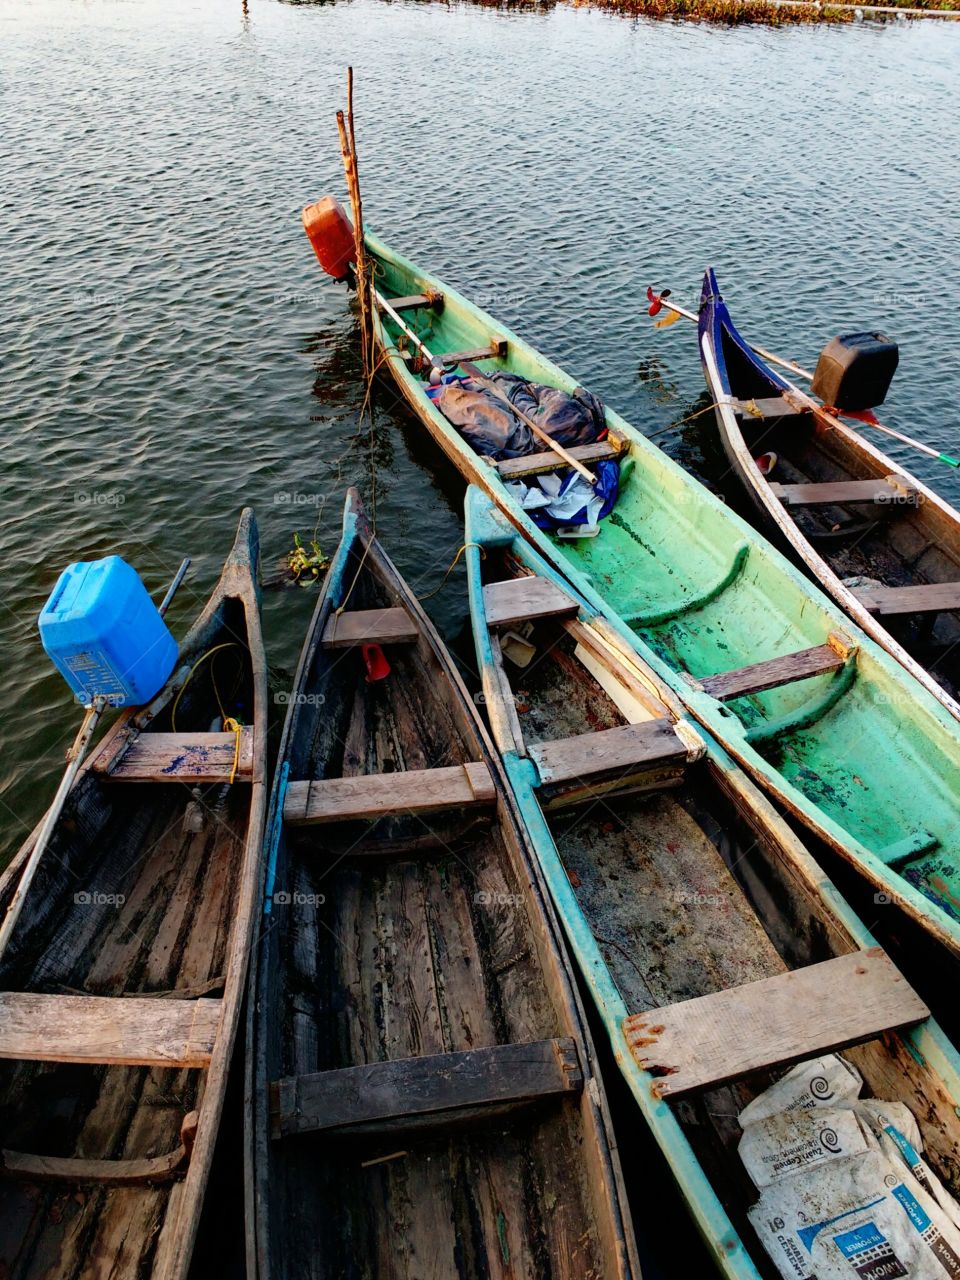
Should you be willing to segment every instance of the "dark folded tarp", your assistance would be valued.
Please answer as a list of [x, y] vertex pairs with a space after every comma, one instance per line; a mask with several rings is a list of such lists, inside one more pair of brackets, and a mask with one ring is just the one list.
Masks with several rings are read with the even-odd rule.
[[[478, 454], [500, 460], [542, 451], [547, 447], [508, 406], [472, 379], [458, 378], [445, 384], [436, 398], [437, 405], [450, 422], [454, 424]], [[566, 447], [596, 442], [606, 435], [603, 405], [599, 398], [583, 388], [576, 388], [572, 395], [553, 387], [528, 382], [514, 374], [499, 371], [490, 375], [512, 403], [531, 418], [558, 443]]]

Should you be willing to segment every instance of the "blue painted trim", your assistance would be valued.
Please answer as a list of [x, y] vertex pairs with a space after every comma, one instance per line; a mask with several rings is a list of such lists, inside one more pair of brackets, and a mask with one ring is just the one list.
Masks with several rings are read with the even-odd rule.
[[284, 761], [279, 772], [274, 792], [274, 808], [272, 813], [269, 837], [266, 851], [267, 855], [263, 910], [264, 916], [271, 913], [276, 876], [277, 860], [283, 824], [283, 809], [289, 774], [289, 761]]

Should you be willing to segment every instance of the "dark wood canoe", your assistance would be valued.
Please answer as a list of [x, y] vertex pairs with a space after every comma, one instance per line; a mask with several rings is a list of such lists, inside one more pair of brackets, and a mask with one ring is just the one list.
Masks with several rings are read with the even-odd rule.
[[[920, 1125], [929, 1160], [955, 1196], [960, 1190], [960, 1055], [791, 828], [733, 760], [715, 745], [706, 751], [667, 684], [637, 656], [622, 652], [614, 635], [476, 488], [468, 490], [467, 555], [472, 623], [487, 709], [516, 805], [576, 959], [637, 1107], [663, 1151], [720, 1273], [732, 1280], [777, 1276], [746, 1215], [758, 1196], [738, 1157], [738, 1113], [791, 1063], [839, 1049], [863, 1076], [866, 1095], [907, 1104]], [[520, 627], [533, 653], [524, 668], [511, 662], [511, 632]]]
[[[290, 699], [268, 825], [265, 918], [253, 969], [248, 1068], [248, 1276], [266, 1280], [333, 1277], [627, 1277], [639, 1274], [601, 1082], [554, 915], [505, 798], [506, 783], [475, 709], [434, 628], [378, 544], [352, 490], [345, 505], [344, 534], [309, 631]], [[386, 661], [390, 675], [370, 682], [368, 672]]]
[[[725, 453], [769, 533], [809, 571], [862, 628], [896, 658], [955, 715], [960, 717], [960, 646], [960, 514], [852, 427], [823, 412], [819, 403], [791, 384], [753, 351], [734, 326], [712, 270], [704, 278], [699, 323], [701, 358]], [[768, 475], [759, 469], [754, 458], [768, 451], [778, 455], [775, 470]]]
[[[217, 1134], [244, 986], [259, 883], [258, 869], [266, 804], [266, 664], [260, 630], [257, 523], [247, 509], [217, 587], [182, 645], [175, 673], [150, 705], [122, 713], [77, 776], [0, 965], [0, 1222], [0, 1273], [28, 1280], [111, 1276], [117, 1280], [182, 1280], [187, 1274]], [[9, 903], [37, 832], [33, 833], [0, 880], [0, 908]], [[243, 724], [239, 731], [223, 731], [224, 716]]]

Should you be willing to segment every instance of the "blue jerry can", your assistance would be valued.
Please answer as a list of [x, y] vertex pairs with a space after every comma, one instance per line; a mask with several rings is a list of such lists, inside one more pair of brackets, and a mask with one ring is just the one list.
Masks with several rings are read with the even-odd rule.
[[172, 671], [177, 658], [178, 646], [136, 571], [117, 555], [95, 561], [74, 563], [64, 570], [38, 618], [42, 645], [76, 695], [86, 705], [97, 695], [106, 697], [113, 706], [138, 705], [149, 701], [160, 689]]

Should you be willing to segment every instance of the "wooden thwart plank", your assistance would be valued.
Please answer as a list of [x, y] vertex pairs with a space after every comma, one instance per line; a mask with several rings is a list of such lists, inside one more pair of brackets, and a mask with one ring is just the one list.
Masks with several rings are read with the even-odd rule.
[[283, 1079], [270, 1086], [273, 1137], [321, 1131], [330, 1132], [361, 1127], [363, 1132], [409, 1128], [437, 1114], [480, 1107], [515, 1105], [550, 1096], [580, 1091], [584, 1081], [573, 1039], [564, 1038], [521, 1044], [508, 1044], [457, 1052], [383, 1062]]
[[328, 648], [349, 647], [370, 643], [385, 644], [413, 643], [418, 639], [419, 631], [410, 614], [401, 607], [367, 610], [356, 610], [334, 613], [327, 622], [322, 639], [323, 646]]
[[867, 503], [882, 505], [917, 505], [919, 494], [915, 486], [904, 480], [894, 477], [876, 479], [815, 483], [792, 484], [770, 483], [771, 492], [786, 506], [808, 506], [824, 504]]
[[921, 1022], [930, 1011], [879, 947], [838, 957], [809, 967], [626, 1018], [623, 1025], [628, 1047], [641, 1067], [659, 1076], [654, 1089], [661, 1096], [674, 1096], [711, 1087], [764, 1070], [866, 1041], [887, 1031]]
[[730, 700], [836, 670], [844, 665], [844, 656], [829, 644], [823, 644], [730, 671], [699, 679], [698, 683], [703, 690], [719, 700]]
[[0, 992], [0, 1058], [28, 1060], [175, 1067], [206, 1067], [210, 1061], [220, 1023], [222, 1001], [213, 999], [190, 1001], [141, 997], [112, 998]]
[[397, 312], [409, 309], [415, 309], [442, 304], [443, 295], [438, 293], [432, 294], [419, 294], [409, 295], [393, 298], [386, 298], [389, 305]]
[[883, 615], [892, 615], [960, 609], [960, 582], [946, 582], [893, 587], [866, 588], [854, 591], [854, 595], [872, 613]]
[[574, 780], [593, 780], [605, 775], [616, 774], [631, 776], [640, 769], [651, 769], [665, 764], [686, 762], [690, 749], [676, 734], [672, 720], [666, 717], [642, 722], [528, 746], [528, 754], [537, 766], [542, 785]]
[[788, 400], [782, 397], [770, 397], [750, 400], [736, 400], [732, 401], [734, 409], [746, 419], [774, 419], [783, 417], [794, 416], [807, 410], [799, 409]]
[[[532, 453], [522, 457], [502, 460], [496, 463], [496, 468], [501, 478], [508, 480], [530, 475], [567, 469], [569, 465], [554, 452], [549, 451]], [[593, 444], [572, 446], [566, 450], [573, 457], [583, 463], [587, 463], [615, 459], [619, 456], [620, 449], [608, 440]]]
[[533, 575], [488, 584], [483, 589], [483, 598], [488, 628], [510, 626], [526, 620], [545, 617], [572, 617], [578, 613], [578, 604], [572, 597], [549, 579]]
[[[236, 750], [236, 736], [234, 732], [168, 733], [147, 731], [134, 738], [118, 759], [111, 754], [95, 762], [93, 768], [105, 772], [113, 779], [147, 782], [211, 783], [228, 781], [232, 773]], [[236, 774], [236, 781], [250, 780], [253, 772], [254, 735], [253, 726], [243, 726], [240, 732], [240, 748]]]
[[441, 811], [447, 809], [492, 805], [495, 799], [495, 786], [487, 766], [482, 761], [441, 768], [293, 782], [287, 786], [284, 803], [284, 821], [294, 824], [331, 822], [360, 819], [374, 820], [388, 816]]

